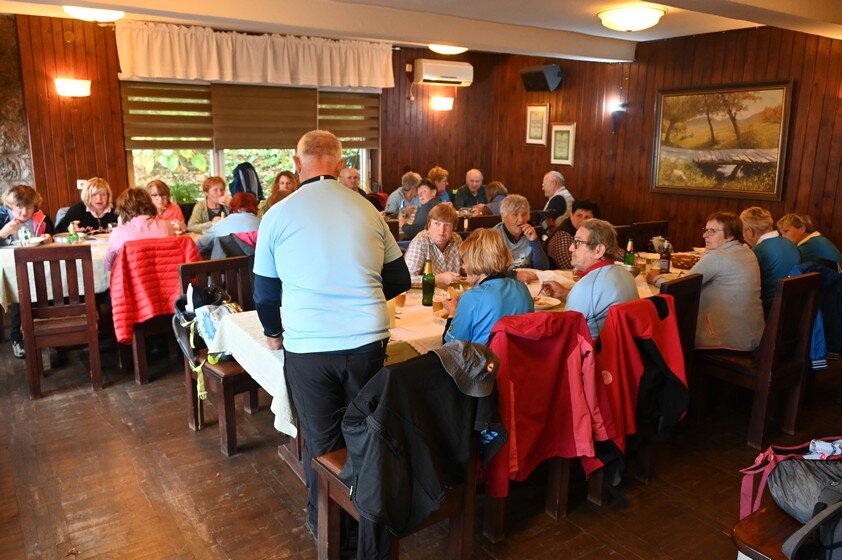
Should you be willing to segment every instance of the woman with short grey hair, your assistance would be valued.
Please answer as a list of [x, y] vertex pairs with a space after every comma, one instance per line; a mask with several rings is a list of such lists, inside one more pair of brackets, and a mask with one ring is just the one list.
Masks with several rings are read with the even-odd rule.
[[400, 212], [407, 214], [412, 214], [419, 205], [420, 207], [420, 201], [417, 195], [417, 188], [422, 179], [418, 173], [410, 171], [404, 174], [401, 179], [401, 187], [392, 192], [387, 199], [385, 210], [387, 217], [397, 217]]
[[530, 268], [545, 270], [549, 267], [549, 262], [537, 232], [529, 222], [530, 214], [530, 206], [528, 200], [520, 195], [508, 195], [500, 204], [500, 210], [502, 222], [492, 228], [501, 233], [505, 243], [511, 252], [513, 260], [511, 268]]

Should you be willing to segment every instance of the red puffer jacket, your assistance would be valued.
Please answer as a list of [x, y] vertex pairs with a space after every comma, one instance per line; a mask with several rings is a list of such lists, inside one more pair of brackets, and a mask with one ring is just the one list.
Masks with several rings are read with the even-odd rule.
[[172, 314], [174, 302], [181, 292], [178, 268], [180, 263], [199, 261], [201, 257], [193, 240], [189, 237], [169, 237], [161, 239], [147, 239], [127, 242], [117, 255], [113, 264], [110, 285], [115, 333], [118, 342], [126, 344], [131, 343], [135, 324], [145, 321], [160, 315]]

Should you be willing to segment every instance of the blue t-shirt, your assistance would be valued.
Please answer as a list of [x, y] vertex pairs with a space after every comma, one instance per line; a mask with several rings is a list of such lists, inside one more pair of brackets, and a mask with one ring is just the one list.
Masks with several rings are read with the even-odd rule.
[[483, 344], [487, 343], [491, 330], [502, 317], [534, 312], [534, 303], [528, 288], [521, 282], [511, 278], [490, 278], [466, 292], [460, 297], [456, 312], [448, 330], [445, 335], [445, 341], [462, 340]]
[[789, 240], [781, 236], [776, 236], [763, 240], [754, 247], [753, 251], [757, 258], [760, 270], [761, 282], [761, 298], [764, 308], [768, 311], [774, 299], [778, 281], [788, 276], [792, 268], [801, 262], [801, 256], [797, 247]]
[[389, 337], [389, 328], [381, 275], [384, 264], [401, 258], [401, 253], [385, 222], [372, 204], [332, 178], [307, 184], [271, 208], [265, 215], [260, 225], [255, 255], [254, 274], [272, 278], [280, 278], [283, 286], [282, 299], [285, 348], [294, 353], [310, 353], [353, 349]]

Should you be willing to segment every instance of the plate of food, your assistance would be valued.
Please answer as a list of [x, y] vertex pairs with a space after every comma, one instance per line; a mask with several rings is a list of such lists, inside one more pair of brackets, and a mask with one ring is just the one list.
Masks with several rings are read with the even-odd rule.
[[13, 246], [18, 247], [24, 247], [22, 246], [33, 247], [39, 245], [44, 242], [48, 238], [45, 236], [34, 236], [36, 237], [31, 237], [25, 242], [18, 240], [13, 241]]
[[560, 305], [561, 301], [555, 298], [541, 295], [533, 297], [534, 307], [535, 310], [546, 310], [551, 309]]

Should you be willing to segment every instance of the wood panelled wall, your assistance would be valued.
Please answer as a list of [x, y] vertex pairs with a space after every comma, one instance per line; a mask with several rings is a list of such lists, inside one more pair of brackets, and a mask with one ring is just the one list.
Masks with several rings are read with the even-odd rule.
[[[773, 28], [763, 27], [639, 44], [634, 64], [599, 64], [557, 60], [566, 73], [562, 88], [549, 94], [525, 93], [517, 72], [525, 66], [552, 61], [518, 56], [507, 57], [495, 68], [494, 139], [491, 175], [525, 194], [534, 205], [544, 200], [539, 190], [542, 176], [549, 167], [549, 148], [524, 145], [526, 103], [550, 103], [552, 122], [577, 122], [574, 168], [557, 166], [566, 177], [574, 196], [599, 201], [605, 217], [617, 223], [669, 218], [672, 236], [679, 247], [701, 246], [701, 231], [706, 215], [717, 210], [739, 211], [755, 203], [746, 200], [652, 193], [649, 189], [657, 90], [720, 84], [792, 80], [794, 84], [782, 202], [758, 202], [776, 217], [793, 211], [811, 214], [825, 235], [842, 244], [842, 180], [842, 41]], [[614, 119], [604, 107], [614, 97], [628, 104], [625, 112]]]
[[[44, 199], [43, 210], [53, 217], [57, 209], [79, 201], [76, 179], [100, 176], [108, 181], [115, 196], [126, 188], [127, 179], [118, 78], [119, 66], [113, 29], [75, 20], [17, 15], [16, 19], [20, 48], [25, 102], [35, 186]], [[53, 80], [56, 76], [91, 80], [91, 97], [65, 98], [57, 96]]]
[[[470, 52], [454, 57], [444, 57], [425, 49], [404, 48], [393, 52], [393, 63], [396, 87], [383, 91], [381, 105], [381, 179], [384, 190], [389, 192], [400, 185], [400, 178], [407, 166], [425, 176], [431, 167], [440, 165], [449, 170], [451, 185], [463, 185], [465, 172], [474, 167], [487, 171], [491, 166], [493, 137], [492, 132], [492, 117], [494, 90], [493, 68], [503, 55]], [[414, 101], [408, 100], [413, 74], [406, 71], [406, 65], [413, 63], [416, 58], [428, 58], [466, 61], [474, 66], [474, 82], [469, 88], [458, 88], [415, 84], [412, 88]], [[453, 111], [436, 112], [429, 108], [432, 95], [451, 95], [456, 94]]]

